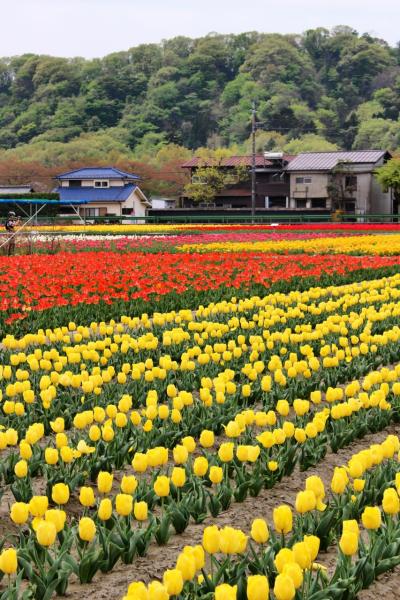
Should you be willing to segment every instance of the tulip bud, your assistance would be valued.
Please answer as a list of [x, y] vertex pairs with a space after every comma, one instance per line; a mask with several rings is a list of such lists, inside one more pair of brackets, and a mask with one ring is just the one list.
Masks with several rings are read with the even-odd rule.
[[94, 505], [96, 501], [95, 498], [93, 489], [91, 487], [83, 486], [80, 491], [79, 500], [82, 506], [86, 507], [90, 507]]
[[91, 518], [87, 517], [82, 517], [79, 522], [79, 536], [81, 540], [88, 542], [92, 541], [96, 534], [96, 526], [94, 522]]
[[216, 466], [212, 466], [210, 469], [209, 476], [210, 481], [214, 484], [218, 484], [222, 481], [223, 477], [223, 471], [221, 467]]
[[133, 475], [130, 476], [124, 475], [121, 482], [121, 491], [125, 494], [133, 494], [137, 487], [138, 483], [136, 477]]
[[180, 467], [174, 467], [171, 474], [171, 480], [174, 485], [178, 488], [182, 487], [185, 483], [186, 479], [186, 473], [184, 468]]
[[21, 502], [16, 502], [12, 505], [10, 513], [10, 517], [14, 523], [19, 525], [24, 524], [28, 520], [29, 514], [29, 507], [27, 503]]
[[170, 570], [165, 570], [163, 577], [163, 583], [169, 595], [173, 596], [180, 594], [183, 588], [184, 580], [183, 582], [182, 572], [178, 569], [174, 569]]
[[205, 551], [209, 554], [214, 554], [218, 552], [220, 548], [220, 534], [217, 525], [213, 525], [205, 528], [203, 532], [203, 538], [202, 543]]
[[247, 600], [264, 600], [269, 598], [269, 585], [268, 578], [262, 575], [253, 575], [248, 577], [247, 582]]
[[351, 531], [343, 531], [339, 544], [340, 550], [347, 556], [352, 556], [357, 552], [358, 548], [358, 536]]
[[52, 488], [52, 498], [55, 503], [61, 505], [61, 504], [65, 504], [68, 502], [70, 494], [68, 485], [63, 483], [56, 483]]
[[273, 518], [275, 530], [279, 533], [286, 534], [292, 530], [293, 518], [292, 512], [289, 506], [285, 505], [282, 505], [274, 509], [273, 514]]
[[130, 495], [121, 493], [123, 494], [117, 494], [116, 499], [115, 497], [116, 509], [117, 513], [121, 516], [127, 516], [132, 513], [133, 505], [133, 497]]
[[40, 545], [47, 547], [51, 545], [55, 542], [57, 531], [56, 527], [53, 522], [42, 520], [39, 524], [36, 533], [37, 540]]
[[380, 511], [378, 507], [366, 507], [361, 515], [362, 519], [363, 526], [367, 529], [378, 529], [381, 524], [381, 515]]
[[147, 519], [148, 517], [148, 506], [146, 502], [145, 501], [141, 501], [139, 502], [135, 502], [134, 507], [134, 513], [135, 519], [139, 521], [143, 521]]
[[215, 600], [236, 600], [237, 596], [237, 585], [231, 586], [233, 585], [225, 584], [219, 584], [215, 589]]
[[269, 537], [268, 525], [264, 519], [255, 519], [252, 524], [251, 531], [251, 536], [254, 541], [260, 544], [266, 543]]
[[275, 579], [274, 589], [274, 593], [277, 600], [292, 600], [295, 596], [296, 592], [294, 584], [292, 579], [288, 575], [280, 574]]
[[99, 492], [105, 494], [110, 492], [112, 488], [113, 478], [113, 474], [105, 471], [100, 471], [98, 474], [97, 481], [97, 485]]
[[165, 497], [169, 495], [170, 491], [170, 481], [168, 477], [166, 476], [158, 476], [154, 483], [154, 490], [157, 496], [161, 498], [161, 497]]
[[66, 518], [66, 514], [64, 510], [55, 509], [46, 510], [44, 517], [46, 522], [51, 522], [55, 525], [57, 533], [58, 533], [64, 529]]
[[5, 574], [9, 575], [14, 574], [17, 570], [17, 551], [13, 548], [9, 548], [2, 551], [0, 555], [0, 570]]

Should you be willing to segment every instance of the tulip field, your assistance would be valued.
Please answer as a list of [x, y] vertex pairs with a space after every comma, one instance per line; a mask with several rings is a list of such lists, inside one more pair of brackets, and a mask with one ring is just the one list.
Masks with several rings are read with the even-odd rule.
[[379, 594], [386, 600], [398, 598], [400, 556], [400, 233], [396, 225], [338, 225], [304, 226], [141, 226], [120, 232], [117, 226], [94, 226], [91, 231], [66, 232], [57, 249], [42, 228], [39, 253], [0, 257], [0, 600], [100, 599], [137, 600], [371, 600]]

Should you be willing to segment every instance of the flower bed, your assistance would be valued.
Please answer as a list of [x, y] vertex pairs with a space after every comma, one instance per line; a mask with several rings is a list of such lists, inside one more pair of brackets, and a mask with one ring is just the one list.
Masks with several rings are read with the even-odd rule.
[[[325, 274], [332, 277], [362, 269], [376, 269], [400, 265], [399, 256], [385, 257], [352, 257], [345, 255], [330, 255], [312, 256], [302, 255], [284, 256], [260, 253], [243, 254], [239, 252], [189, 253], [182, 254], [166, 253], [153, 254], [108, 252], [87, 252], [78, 254], [60, 253], [49, 258], [45, 255], [0, 257], [0, 324], [9, 324], [30, 316], [32, 323], [35, 318], [38, 327], [46, 327], [46, 315], [43, 311], [56, 310], [58, 323], [68, 322], [70, 316], [79, 315], [79, 320], [102, 318], [118, 315], [103, 308], [115, 305], [119, 314], [132, 312], [135, 301], [157, 298], [160, 310], [169, 305], [167, 299], [170, 294], [184, 294], [188, 306], [195, 306], [199, 297], [199, 293], [228, 288], [244, 292], [255, 285], [267, 286], [295, 278], [320, 277]], [[71, 313], [75, 307], [79, 307], [79, 312]]]

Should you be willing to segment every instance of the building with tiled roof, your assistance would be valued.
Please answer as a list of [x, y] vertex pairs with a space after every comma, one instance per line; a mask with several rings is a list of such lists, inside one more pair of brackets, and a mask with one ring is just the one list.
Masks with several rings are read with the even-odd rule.
[[[394, 205], [391, 191], [383, 192], [374, 175], [375, 169], [383, 164], [392, 156], [384, 150], [358, 150], [353, 151], [319, 152], [307, 152], [294, 156], [276, 152], [269, 152], [255, 155], [256, 175], [256, 209], [259, 213], [290, 214], [301, 212], [307, 214], [328, 214], [333, 211], [338, 210], [359, 215], [371, 213], [388, 213], [399, 212], [399, 207]], [[213, 208], [236, 209], [251, 209], [251, 182], [250, 177], [242, 181], [234, 181], [219, 193], [214, 200]], [[214, 166], [229, 171], [241, 166], [247, 167], [250, 176], [252, 155], [226, 157], [217, 162], [194, 157], [181, 166], [189, 171], [192, 182], [197, 181], [196, 171], [201, 167]], [[183, 198], [183, 207], [190, 207], [195, 205], [187, 198]]]
[[59, 193], [61, 204], [69, 206], [69, 209], [63, 207], [63, 214], [67, 214], [68, 210], [88, 219], [92, 218], [109, 216], [116, 217], [128, 216], [133, 217], [142, 217], [146, 215], [147, 210], [151, 205], [138, 185], [139, 176], [119, 170], [113, 167], [86, 167], [60, 174], [56, 178], [58, 186], [54, 191]]
[[317, 152], [301, 153], [288, 164], [286, 170], [290, 177], [290, 208], [299, 210], [310, 209], [327, 209], [331, 211], [339, 209], [349, 213], [361, 214], [398, 212], [398, 208], [393, 206], [392, 191], [384, 192], [374, 176], [375, 169], [385, 163], [391, 156], [389, 152], [381, 150], [358, 150], [356, 151]]
[[[286, 172], [286, 167], [294, 157], [285, 153], [272, 153], [257, 154], [255, 158], [256, 174], [256, 209], [280, 209], [288, 206], [290, 193], [289, 184], [289, 176]], [[233, 178], [231, 183], [217, 195], [213, 203], [215, 208], [232, 209], [251, 209], [251, 184], [250, 176], [238, 182]], [[199, 168], [213, 166], [232, 172], [238, 167], [247, 167], [250, 174], [252, 163], [252, 155], [236, 156], [226, 157], [217, 162], [197, 157], [192, 158], [181, 165], [182, 169], [187, 169], [190, 174], [191, 181], [196, 181], [196, 173]], [[183, 207], [189, 207], [193, 205], [189, 198], [182, 197]]]

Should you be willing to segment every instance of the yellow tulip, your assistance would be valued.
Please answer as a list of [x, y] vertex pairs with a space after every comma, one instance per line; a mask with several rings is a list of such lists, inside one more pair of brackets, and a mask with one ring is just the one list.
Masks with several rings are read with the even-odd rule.
[[122, 479], [120, 487], [121, 487], [121, 491], [125, 494], [133, 494], [137, 488], [138, 482], [135, 476], [133, 475], [130, 476], [124, 475]]
[[274, 593], [277, 600], [291, 600], [295, 597], [296, 591], [292, 578], [287, 575], [283, 574], [279, 574], [275, 580], [274, 589]]
[[173, 454], [174, 462], [179, 465], [179, 464], [183, 464], [187, 462], [189, 453], [187, 449], [184, 445], [176, 445], [173, 450]]
[[52, 488], [52, 498], [55, 503], [60, 505], [65, 504], [68, 502], [70, 494], [68, 485], [63, 483], [56, 483]]
[[220, 551], [220, 533], [218, 528], [216, 525], [212, 525], [205, 528], [203, 532], [203, 536], [202, 543], [204, 550], [209, 554], [214, 554]]
[[219, 584], [215, 589], [215, 600], [236, 600], [237, 596], [237, 585], [231, 586], [233, 585], [225, 584]]
[[378, 507], [366, 507], [363, 512], [361, 516], [363, 525], [366, 529], [378, 529], [381, 524], [381, 515], [380, 511]]
[[116, 495], [115, 501], [116, 509], [117, 513], [121, 516], [127, 516], [132, 513], [133, 505], [133, 497], [128, 494], [121, 493]]
[[170, 570], [166, 570], [163, 575], [163, 583], [169, 595], [173, 596], [174, 595], [179, 595], [183, 588], [184, 580], [183, 582], [182, 572], [178, 569], [172, 569]]
[[87, 542], [91, 542], [94, 538], [96, 534], [96, 526], [94, 522], [91, 518], [87, 517], [82, 517], [79, 521], [78, 531], [80, 539]]
[[221, 467], [215, 466], [210, 467], [209, 476], [210, 481], [214, 484], [218, 484], [222, 481], [223, 477], [223, 471]]
[[292, 512], [289, 506], [285, 505], [282, 505], [274, 509], [273, 514], [273, 518], [275, 530], [279, 533], [285, 534], [289, 533], [292, 529], [293, 523], [293, 517]]
[[283, 548], [275, 555], [274, 563], [277, 569], [278, 573], [282, 573], [285, 565], [289, 563], [295, 562], [294, 554], [292, 550], [288, 548]]
[[132, 466], [135, 471], [139, 473], [144, 473], [147, 469], [148, 464], [148, 460], [146, 454], [142, 453], [135, 453], [134, 457], [132, 461]]
[[9, 548], [2, 551], [0, 555], [0, 570], [5, 574], [9, 575], [14, 574], [17, 570], [18, 565], [17, 556], [17, 551], [13, 548]]
[[48, 500], [47, 496], [33, 496], [29, 502], [29, 511], [33, 517], [42, 517], [47, 510], [48, 506]]
[[200, 444], [205, 448], [209, 448], [213, 446], [214, 444], [214, 433], [211, 431], [207, 430], [203, 430], [200, 436]]
[[147, 519], [148, 517], [148, 506], [146, 502], [145, 501], [141, 501], [139, 502], [135, 502], [134, 507], [134, 513], [135, 519], [139, 521], [143, 521]]
[[26, 460], [22, 459], [16, 463], [14, 467], [14, 471], [15, 475], [19, 478], [23, 478], [27, 476], [28, 470], [28, 464]]
[[111, 499], [107, 498], [105, 498], [101, 500], [101, 501], [98, 508], [98, 516], [100, 520], [105, 521], [109, 520], [111, 518], [113, 510], [112, 505]]
[[247, 582], [247, 600], [265, 600], [269, 598], [269, 583], [267, 577], [262, 575], [253, 575], [248, 577]]
[[316, 498], [314, 492], [310, 490], [306, 490], [298, 493], [296, 497], [295, 506], [297, 513], [304, 514], [313, 510], [316, 508]]
[[10, 516], [11, 520], [16, 524], [20, 525], [25, 523], [28, 519], [29, 515], [29, 505], [23, 502], [15, 502], [11, 507]]
[[303, 569], [310, 569], [312, 561], [310, 552], [307, 544], [303, 541], [304, 542], [298, 542], [293, 545], [292, 549], [295, 562]]
[[233, 460], [234, 448], [234, 444], [231, 442], [222, 443], [218, 451], [218, 455], [221, 461], [224, 462], [229, 462]]
[[283, 569], [282, 574], [288, 576], [293, 582], [294, 586], [296, 589], [300, 588], [303, 582], [303, 572], [299, 564], [297, 563], [286, 563]]
[[101, 471], [98, 473], [97, 482], [98, 492], [105, 494], [110, 492], [112, 488], [113, 480], [113, 474], [105, 471]]
[[84, 487], [86, 486], [82, 487], [80, 491], [79, 500], [82, 506], [86, 507], [90, 507], [94, 505], [96, 501], [95, 498], [93, 490], [91, 487]]
[[154, 490], [157, 496], [161, 498], [164, 497], [168, 496], [170, 492], [170, 481], [168, 477], [166, 476], [160, 475], [162, 476], [158, 476], [154, 483]]
[[66, 519], [66, 514], [64, 510], [54, 509], [46, 510], [44, 517], [46, 521], [51, 522], [55, 525], [57, 533], [63, 530], [65, 525]]
[[180, 441], [182, 441], [182, 445], [186, 448], [189, 453], [193, 453], [196, 447], [196, 443], [193, 437], [191, 436], [186, 436]]
[[263, 519], [256, 519], [252, 522], [251, 531], [251, 536], [254, 541], [260, 544], [266, 543], [269, 538], [269, 532], [267, 522]]
[[57, 531], [55, 524], [53, 522], [49, 521], [42, 520], [39, 524], [37, 528], [36, 533], [37, 540], [40, 545], [47, 547], [51, 545], [55, 542]]
[[193, 471], [197, 477], [202, 477], [207, 473], [208, 467], [208, 462], [206, 458], [202, 456], [200, 456], [195, 459], [193, 466]]
[[305, 535], [303, 539], [304, 542], [307, 546], [311, 557], [311, 561], [313, 561], [317, 558], [319, 550], [320, 544], [320, 540], [317, 536], [313, 535]]
[[196, 571], [196, 562], [194, 557], [184, 553], [181, 553], [178, 557], [176, 564], [176, 568], [181, 572], [183, 580], [185, 581], [189, 581], [193, 579], [195, 575]]
[[400, 509], [400, 504], [399, 497], [395, 489], [391, 488], [386, 488], [383, 495], [382, 506], [383, 509], [386, 514], [394, 515], [399, 513]]
[[128, 595], [122, 600], [132, 600], [133, 597], [136, 600], [148, 600], [148, 590], [143, 582], [134, 582], [129, 585], [128, 590]]
[[357, 552], [358, 548], [358, 535], [351, 531], [343, 531], [342, 535], [339, 541], [339, 545], [341, 552], [347, 556], [352, 556]]

